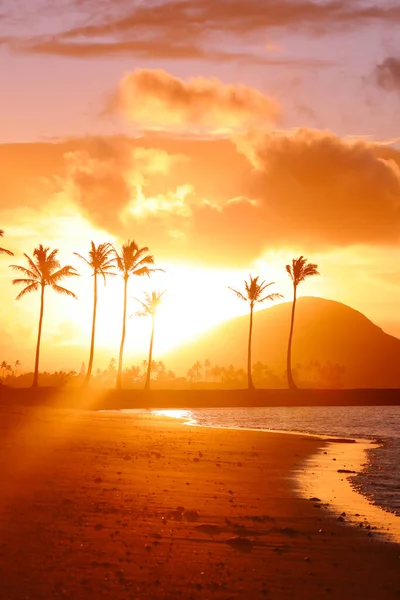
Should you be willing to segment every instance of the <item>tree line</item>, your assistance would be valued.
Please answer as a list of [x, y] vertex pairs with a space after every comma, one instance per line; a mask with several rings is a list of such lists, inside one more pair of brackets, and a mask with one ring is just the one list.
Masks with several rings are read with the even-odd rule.
[[[88, 266], [93, 275], [93, 308], [88, 367], [82, 385], [88, 385], [92, 377], [94, 354], [98, 296], [98, 277], [102, 278], [105, 285], [107, 278], [119, 275], [123, 277], [123, 309], [121, 339], [116, 372], [116, 387], [121, 390], [122, 380], [123, 358], [126, 334], [128, 283], [134, 277], [149, 276], [154, 272], [163, 270], [154, 267], [154, 258], [147, 247], [140, 248], [135, 241], [128, 241], [118, 250], [108, 242], [97, 245], [92, 241], [87, 257], [73, 253]], [[40, 292], [40, 305], [33, 380], [32, 387], [38, 387], [40, 354], [45, 302], [45, 290], [49, 287], [58, 294], [77, 299], [75, 293], [60, 284], [64, 279], [80, 275], [72, 265], [62, 266], [58, 259], [58, 249], [53, 250], [40, 244], [33, 252], [32, 257], [25, 253], [26, 266], [15, 264], [10, 265], [11, 270], [23, 276], [12, 280], [13, 285], [23, 286], [16, 298], [18, 300], [31, 293]], [[259, 282], [259, 276], [255, 277], [250, 276], [249, 281], [244, 281], [244, 292], [229, 287], [238, 298], [249, 304], [250, 314], [247, 354], [247, 386], [249, 390], [254, 390], [252, 371], [252, 341], [254, 310], [255, 304], [278, 300], [283, 297], [280, 293], [265, 293], [275, 282]], [[296, 388], [292, 370], [292, 346], [298, 285], [312, 276], [319, 275], [318, 265], [309, 263], [305, 257], [301, 256], [292, 260], [292, 264], [285, 267], [293, 285], [293, 298], [287, 354], [287, 382], [290, 389]], [[136, 298], [140, 305], [139, 316], [151, 317], [152, 323], [145, 383], [145, 390], [150, 388], [152, 366], [154, 362], [152, 358], [155, 328], [155, 317], [165, 291], [161, 292], [145, 293], [143, 300]], [[11, 251], [0, 247], [0, 254], [14, 255]], [[4, 236], [4, 231], [0, 229], [0, 237]]]
[[[242, 389], [247, 388], [247, 376], [246, 369], [231, 364], [227, 365], [213, 364], [207, 359], [203, 361], [197, 360], [187, 372], [186, 376], [177, 375], [161, 360], [152, 360], [151, 371], [151, 384], [153, 388], [162, 389], [195, 389], [199, 390], [222, 389]], [[343, 387], [343, 377], [346, 369], [340, 364], [329, 362], [322, 363], [312, 360], [304, 364], [296, 363], [293, 367], [293, 376], [300, 385], [307, 388], [320, 388], [337, 389]], [[63, 388], [76, 388], [81, 387], [85, 377], [84, 363], [79, 373], [75, 370], [65, 371], [60, 370], [53, 372], [41, 371], [39, 375], [39, 385]], [[261, 388], [281, 389], [287, 387], [287, 381], [286, 370], [275, 371], [268, 365], [258, 361], [252, 365], [252, 376], [255, 386]], [[148, 370], [148, 360], [144, 360], [139, 364], [133, 364], [123, 369], [123, 387], [129, 389], [142, 389], [146, 382]], [[23, 373], [5, 360], [0, 365], [0, 383], [13, 388], [27, 387], [31, 381], [31, 373]], [[111, 385], [115, 382], [117, 367], [117, 358], [112, 358], [105, 369], [94, 369], [91, 379], [91, 386], [102, 389]]]

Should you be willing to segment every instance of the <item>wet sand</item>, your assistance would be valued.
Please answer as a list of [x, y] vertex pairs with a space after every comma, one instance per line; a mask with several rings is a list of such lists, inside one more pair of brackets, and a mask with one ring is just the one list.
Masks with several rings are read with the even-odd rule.
[[296, 496], [293, 492], [295, 474], [303, 469], [304, 461], [327, 443], [311, 437], [248, 431], [208, 429], [185, 426], [178, 421], [161, 417], [51, 409], [2, 408], [0, 414], [0, 598], [9, 600], [62, 598], [67, 599], [181, 599], [212, 598], [221, 599], [302, 598], [373, 599], [400, 598], [400, 546], [375, 541], [371, 531], [347, 527], [319, 507], [319, 502]]

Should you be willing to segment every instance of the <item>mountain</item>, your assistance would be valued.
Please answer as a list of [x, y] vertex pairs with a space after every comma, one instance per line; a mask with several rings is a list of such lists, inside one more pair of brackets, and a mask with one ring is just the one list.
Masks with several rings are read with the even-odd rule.
[[[361, 313], [339, 302], [313, 297], [300, 297], [297, 304], [293, 346], [292, 364], [303, 366], [297, 370], [307, 379], [304, 374], [312, 368], [312, 363], [324, 366], [330, 363], [339, 365], [344, 368], [340, 378], [340, 387], [400, 387], [400, 340], [387, 334]], [[248, 335], [248, 316], [242, 316], [223, 323], [194, 340], [185, 344], [166, 355], [164, 359], [169, 368], [184, 374], [197, 360], [203, 363], [205, 359], [221, 366], [245, 367]], [[282, 378], [286, 368], [286, 353], [292, 303], [283, 303], [255, 312], [253, 343], [253, 364], [259, 361], [267, 365]]]

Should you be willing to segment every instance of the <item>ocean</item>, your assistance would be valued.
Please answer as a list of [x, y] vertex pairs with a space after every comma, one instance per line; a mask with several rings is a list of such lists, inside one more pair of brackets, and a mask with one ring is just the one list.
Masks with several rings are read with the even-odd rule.
[[160, 414], [185, 418], [185, 422], [207, 427], [237, 428], [305, 433], [323, 436], [378, 441], [379, 447], [374, 446], [366, 451], [366, 461], [362, 471], [350, 479], [350, 483], [356, 491], [367, 497], [370, 502], [400, 517], [400, 407], [274, 407], [270, 408], [244, 408], [198, 409], [183, 411], [153, 411]]

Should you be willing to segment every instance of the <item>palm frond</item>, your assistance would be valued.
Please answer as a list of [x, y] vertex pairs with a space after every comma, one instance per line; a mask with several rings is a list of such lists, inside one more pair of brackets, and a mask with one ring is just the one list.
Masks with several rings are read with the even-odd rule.
[[34, 292], [36, 292], [39, 288], [39, 283], [37, 282], [35, 282], [30, 285], [29, 285], [25, 288], [17, 295], [16, 300], [18, 300], [20, 299], [27, 294]]
[[55, 284], [51, 284], [51, 288], [56, 292], [61, 295], [63, 295], [77, 299], [77, 296], [71, 291], [67, 289], [62, 287]]
[[307, 260], [303, 255], [297, 258], [292, 260], [292, 267], [287, 266], [286, 268], [295, 286], [299, 285], [303, 281], [307, 278], [315, 275], [319, 275], [318, 269], [318, 265], [310, 263], [308, 265]]
[[22, 266], [18, 265], [9, 265], [9, 269], [10, 268], [14, 271], [16, 271], [22, 273], [26, 276], [30, 278], [35, 280], [39, 280], [41, 278], [36, 275], [36, 273]]
[[6, 254], [10, 256], [13, 256], [14, 255], [13, 252], [7, 249], [3, 248], [0, 247], [0, 254]]
[[258, 287], [258, 295], [261, 295], [265, 289], [273, 285], [275, 285], [275, 282], [266, 283], [264, 280]]
[[138, 298], [134, 297], [134, 300], [138, 302], [141, 306], [143, 310], [139, 311], [136, 313], [134, 313], [138, 316], [149, 316], [152, 314], [152, 310], [150, 305], [146, 302], [144, 302]]
[[92, 266], [91, 262], [90, 262], [83, 256], [76, 252], [73, 252], [73, 254], [77, 256], [77, 257], [85, 262], [88, 266]]
[[36, 279], [26, 278], [22, 278], [20, 279], [13, 279], [12, 282], [13, 285], [29, 285], [37, 283], [39, 283]]
[[246, 302], [250, 301], [249, 300], [249, 299], [245, 297], [242, 293], [229, 286], [228, 285], [228, 289], [229, 289], [235, 293], [238, 298], [244, 300]]
[[278, 293], [272, 293], [256, 301], [259, 303], [263, 303], [265, 301], [274, 301], [280, 299], [282, 299], [284, 296], [282, 294]]
[[37, 276], [39, 279], [41, 276], [41, 272], [37, 265], [35, 263], [30, 256], [25, 253], [24, 254], [30, 268]]
[[66, 277], [75, 276], [79, 276], [79, 274], [74, 267], [68, 265], [61, 268], [57, 271], [56, 272], [49, 275], [47, 283], [50, 285], [56, 284], [57, 282]]
[[141, 276], [145, 275], [150, 276], [151, 273], [158, 272], [164, 272], [164, 270], [160, 268], [157, 268], [151, 269], [147, 267], [142, 267], [142, 268], [135, 270], [132, 274], [136, 276]]

